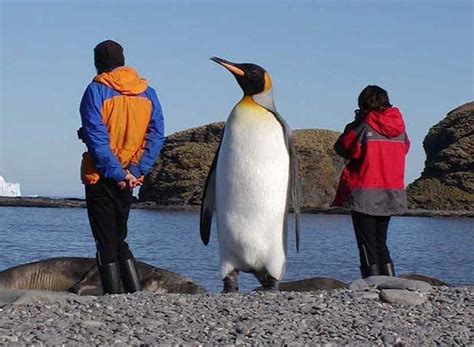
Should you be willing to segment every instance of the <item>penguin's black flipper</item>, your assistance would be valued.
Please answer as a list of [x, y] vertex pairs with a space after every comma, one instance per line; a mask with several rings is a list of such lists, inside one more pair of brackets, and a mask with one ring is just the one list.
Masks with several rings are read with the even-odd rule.
[[299, 252], [300, 246], [300, 198], [299, 175], [298, 176], [299, 169], [293, 137], [291, 129], [281, 115], [276, 112], [266, 109], [272, 113], [281, 125], [282, 127], [286, 146], [288, 150], [290, 161], [290, 175], [291, 193], [293, 205], [295, 221], [296, 245], [297, 252]]
[[211, 230], [212, 220], [213, 215], [215, 207], [215, 174], [218, 156], [221, 145], [222, 140], [224, 133], [224, 129], [216, 152], [209, 171], [204, 187], [201, 205], [200, 218], [200, 231], [201, 239], [204, 245], [206, 245], [209, 243]]

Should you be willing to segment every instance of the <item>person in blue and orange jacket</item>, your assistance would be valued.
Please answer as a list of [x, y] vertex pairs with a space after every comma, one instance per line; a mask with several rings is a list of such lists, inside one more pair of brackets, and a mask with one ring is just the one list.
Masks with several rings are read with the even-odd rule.
[[410, 146], [410, 142], [406, 133], [404, 120], [398, 108], [391, 106], [387, 92], [383, 89], [374, 85], [368, 85], [359, 96], [355, 120], [347, 125], [343, 133], [336, 142], [334, 147], [337, 153], [348, 160], [341, 175], [339, 184], [333, 206], [348, 207], [352, 212], [352, 219], [359, 251], [361, 273], [363, 278], [376, 275], [395, 275], [393, 263], [386, 243], [388, 226], [391, 216], [402, 213], [407, 209], [407, 200], [404, 182], [405, 158]]
[[87, 146], [87, 152], [83, 154], [81, 169], [81, 178], [85, 186], [87, 209], [92, 232], [96, 242], [98, 266], [104, 293], [134, 292], [140, 290], [140, 282], [133, 255], [126, 241], [127, 233], [127, 223], [132, 200], [132, 190], [143, 182], [143, 177], [150, 171], [158, 156], [164, 142], [164, 124], [161, 107], [154, 89], [147, 85], [147, 81], [139, 76], [134, 69], [124, 66], [125, 62], [122, 46], [110, 39], [97, 45], [94, 50], [94, 60], [97, 74], [85, 91], [80, 106], [82, 127], [79, 131], [80, 137]]

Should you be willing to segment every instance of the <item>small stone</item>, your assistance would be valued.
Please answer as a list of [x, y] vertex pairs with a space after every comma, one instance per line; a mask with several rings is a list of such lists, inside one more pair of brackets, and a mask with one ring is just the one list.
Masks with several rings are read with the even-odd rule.
[[18, 336], [14, 335], [10, 336], [2, 335], [4, 336], [0, 336], [0, 342], [18, 342], [19, 340]]
[[365, 299], [374, 300], [379, 298], [379, 293], [375, 292], [354, 292], [349, 294], [353, 299], [358, 300], [363, 300]]
[[105, 323], [98, 321], [90, 320], [86, 320], [88, 321], [82, 321], [81, 324], [84, 327], [100, 328], [106, 325], [105, 324]]
[[418, 305], [423, 303], [427, 300], [422, 294], [416, 292], [404, 290], [394, 289], [384, 289], [386, 290], [381, 290], [380, 295], [381, 300], [392, 304], [409, 305]]
[[236, 336], [235, 340], [234, 344], [235, 342], [235, 345], [239, 345], [244, 343], [244, 338], [246, 337], [242, 334], [240, 334]]

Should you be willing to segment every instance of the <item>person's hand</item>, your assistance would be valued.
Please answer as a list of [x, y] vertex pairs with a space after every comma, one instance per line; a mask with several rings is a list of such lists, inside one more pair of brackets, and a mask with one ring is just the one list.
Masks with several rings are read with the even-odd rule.
[[129, 173], [128, 172], [123, 180], [117, 183], [119, 189], [124, 190], [132, 190], [136, 187], [141, 185], [142, 184], [133, 174]]
[[344, 129], [343, 133], [346, 133], [353, 129], [357, 128], [362, 122], [363, 120], [363, 114], [359, 111], [361, 110], [355, 110], [354, 114], [355, 112], [354, 120], [346, 125]]
[[124, 179], [127, 185], [127, 189], [132, 190], [137, 186], [138, 181], [136, 177], [132, 174], [128, 172]]

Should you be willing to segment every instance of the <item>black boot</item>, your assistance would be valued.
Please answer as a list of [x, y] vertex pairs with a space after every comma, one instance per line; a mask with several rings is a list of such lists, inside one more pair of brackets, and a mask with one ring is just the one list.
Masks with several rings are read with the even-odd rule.
[[132, 293], [141, 290], [140, 280], [136, 266], [135, 260], [132, 258], [122, 261], [121, 259], [120, 263], [121, 277], [125, 292], [128, 293]]
[[371, 264], [373, 265], [365, 266], [360, 266], [360, 270], [361, 272], [362, 278], [366, 278], [372, 276], [376, 276], [380, 275], [380, 270], [378, 264]]
[[393, 263], [389, 262], [391, 263], [388, 263], [380, 265], [380, 275], [393, 276], [395, 276], [395, 273]]
[[118, 294], [122, 293], [122, 289], [120, 275], [120, 271], [118, 263], [109, 263], [105, 264], [99, 265], [99, 271], [101, 279], [103, 291], [104, 294]]

